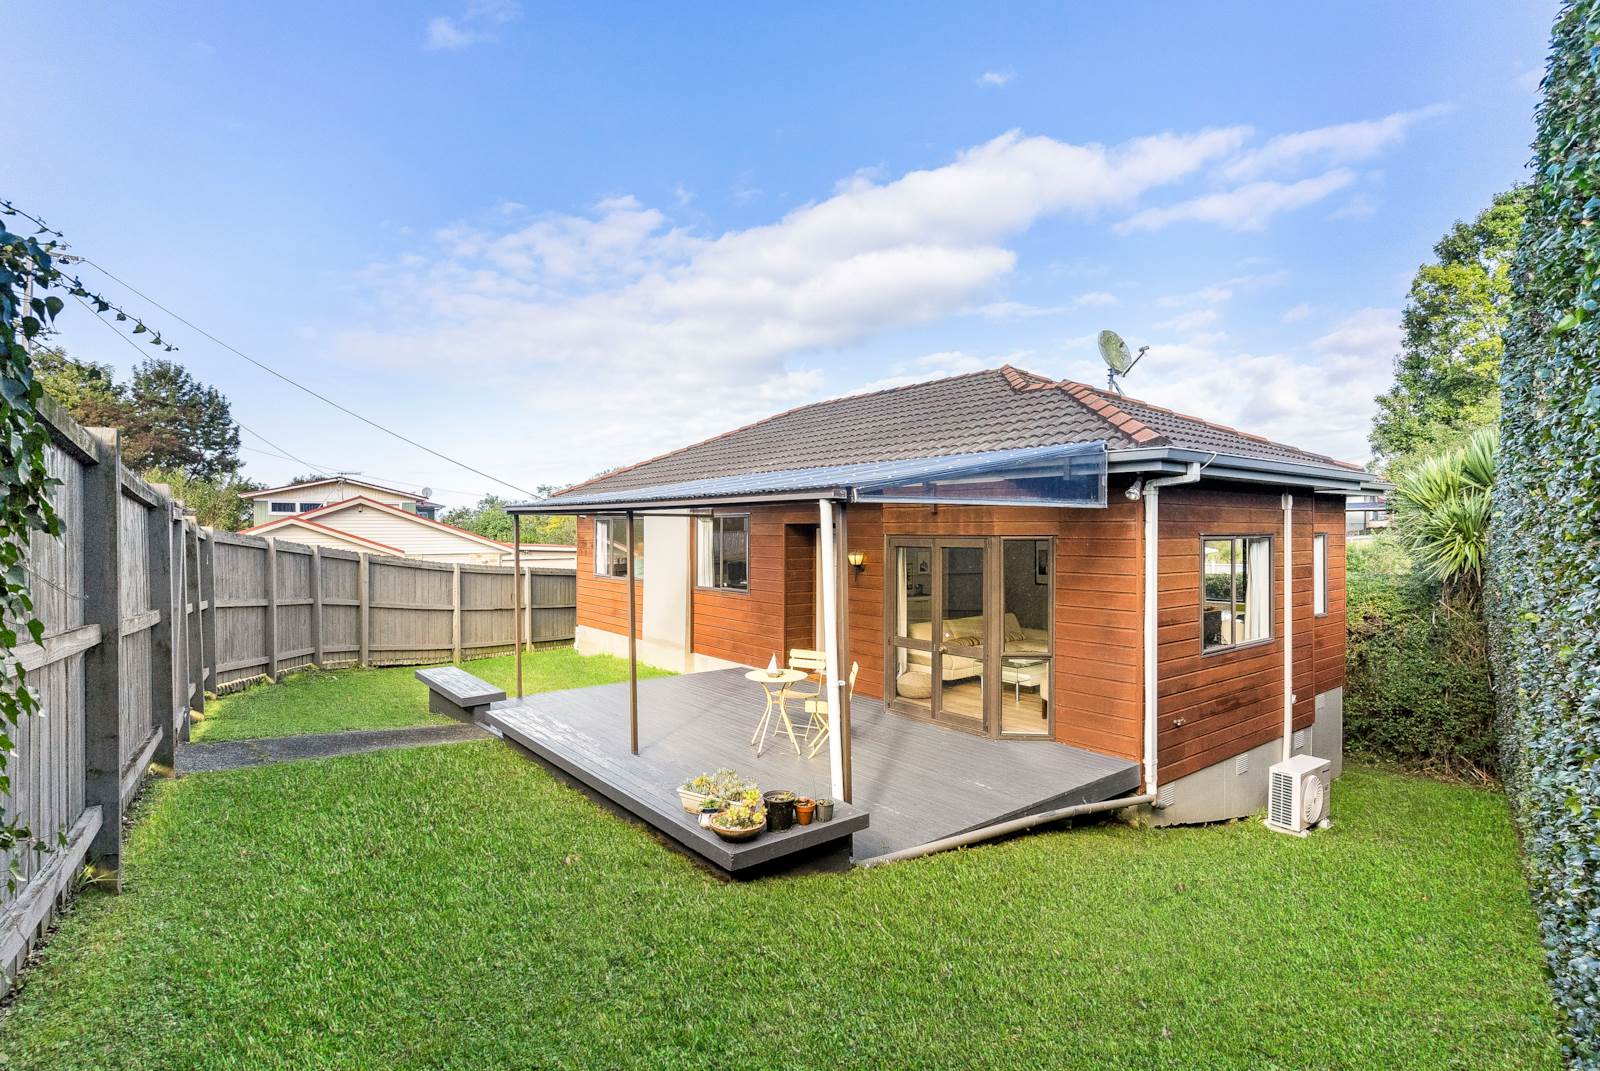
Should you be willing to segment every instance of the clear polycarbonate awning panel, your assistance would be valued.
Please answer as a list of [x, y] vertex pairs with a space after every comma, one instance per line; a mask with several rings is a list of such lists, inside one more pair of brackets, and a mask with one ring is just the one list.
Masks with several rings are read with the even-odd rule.
[[987, 452], [738, 474], [621, 490], [579, 493], [511, 507], [513, 511], [546, 512], [600, 508], [660, 508], [669, 502], [673, 505], [794, 498], [811, 495], [874, 502], [1022, 505], [1087, 508], [1104, 507], [1106, 498], [1107, 447], [1101, 442], [1019, 448]]

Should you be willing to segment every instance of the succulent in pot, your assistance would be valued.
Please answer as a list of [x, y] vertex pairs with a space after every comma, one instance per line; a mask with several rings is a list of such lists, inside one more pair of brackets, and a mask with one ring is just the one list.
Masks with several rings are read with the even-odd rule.
[[781, 832], [791, 827], [795, 819], [795, 793], [787, 790], [772, 790], [764, 793], [763, 800], [767, 813], [768, 829], [773, 832]]
[[710, 819], [710, 829], [723, 839], [730, 841], [742, 841], [754, 838], [765, 828], [767, 819], [766, 811], [758, 802], [753, 804], [745, 800], [730, 805]]

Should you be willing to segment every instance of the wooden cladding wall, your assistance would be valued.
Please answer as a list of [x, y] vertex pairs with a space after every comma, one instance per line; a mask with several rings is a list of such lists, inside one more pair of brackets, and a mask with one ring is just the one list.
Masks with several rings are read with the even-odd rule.
[[[576, 624], [624, 636], [628, 635], [628, 612], [626, 579], [595, 574], [594, 517], [580, 515], [576, 524], [576, 561], [577, 601]], [[644, 579], [635, 579], [637, 626], [636, 636], [642, 634], [645, 588]], [[636, 515], [635, 525], [642, 525], [644, 519]]]
[[850, 550], [866, 554], [865, 568], [849, 578], [850, 657], [862, 664], [857, 690], [876, 699], [884, 696], [884, 588], [888, 538], [895, 536], [985, 536], [1055, 538], [1055, 658], [1054, 666], [1055, 738], [1062, 742], [1129, 759], [1138, 759], [1142, 732], [1140, 688], [1140, 621], [1141, 506], [1124, 498], [1120, 486], [1112, 488], [1107, 509], [1088, 510], [1005, 507], [851, 506], [847, 512]]
[[[1283, 513], [1280, 493], [1223, 489], [1203, 484], [1162, 490], [1159, 566], [1158, 649], [1158, 747], [1161, 780], [1170, 782], [1281, 736], [1283, 720]], [[1313, 721], [1315, 695], [1343, 684], [1344, 626], [1344, 550], [1342, 501], [1300, 493], [1293, 498], [1293, 578], [1295, 729], [1307, 727]], [[1274, 630], [1270, 641], [1237, 649], [1201, 653], [1201, 539], [1206, 535], [1272, 537]], [[1313, 541], [1316, 531], [1328, 534], [1328, 613], [1320, 619], [1313, 616]]]
[[[790, 576], [786, 559], [791, 548], [799, 550], [799, 536], [790, 526], [817, 525], [818, 508], [813, 504], [804, 507], [770, 506], [741, 510], [716, 510], [720, 516], [749, 512], [749, 590], [740, 592], [695, 587], [692, 592], [691, 649], [698, 653], [745, 665], [764, 666], [775, 654], [782, 665], [787, 661], [790, 601], [799, 599], [809, 608], [813, 597], [809, 589], [801, 596]], [[691, 563], [690, 580], [696, 575]]]

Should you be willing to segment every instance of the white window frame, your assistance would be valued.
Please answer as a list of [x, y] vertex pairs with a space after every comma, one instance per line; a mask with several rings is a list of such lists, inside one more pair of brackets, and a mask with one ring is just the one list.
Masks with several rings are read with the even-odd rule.
[[268, 503], [269, 514], [290, 514], [298, 512], [298, 505], [294, 502], [272, 501]]
[[[703, 589], [748, 595], [750, 560], [750, 513], [703, 515], [696, 518], [696, 587]], [[743, 585], [732, 585], [727, 582], [727, 559], [718, 560], [718, 551], [722, 549], [721, 534], [726, 522], [732, 520], [743, 521], [745, 578]]]
[[1269, 533], [1207, 533], [1200, 537], [1200, 643], [1202, 655], [1206, 656], [1226, 653], [1270, 643], [1275, 639], [1276, 613], [1276, 585], [1273, 567], [1269, 565], [1266, 576], [1267, 584], [1266, 602], [1269, 609], [1265, 621], [1265, 633], [1258, 637], [1212, 644], [1206, 641], [1205, 630], [1206, 596], [1205, 547], [1208, 542], [1231, 541], [1235, 548], [1230, 565], [1230, 589], [1231, 603], [1236, 606], [1240, 600], [1238, 586], [1241, 561], [1246, 564], [1252, 542], [1260, 541], [1266, 543], [1268, 563], [1275, 561], [1274, 552], [1277, 538]]
[[1328, 614], [1327, 597], [1327, 569], [1328, 533], [1315, 533], [1313, 539], [1313, 581], [1314, 617], [1324, 617]]
[[[620, 543], [626, 540], [627, 519], [625, 515], [598, 515], [594, 517], [593, 569], [595, 575], [612, 579], [626, 580], [626, 573], [613, 573], [610, 569], [611, 525], [617, 525], [616, 542]], [[635, 545], [633, 549], [633, 575], [636, 580], [643, 578], [643, 553], [644, 535], [642, 519], [635, 518]]]

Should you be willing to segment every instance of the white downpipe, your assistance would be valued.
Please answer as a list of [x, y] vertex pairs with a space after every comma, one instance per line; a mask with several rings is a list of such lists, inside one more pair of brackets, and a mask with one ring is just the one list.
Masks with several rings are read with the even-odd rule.
[[831, 794], [836, 801], [844, 798], [842, 729], [839, 723], [843, 685], [838, 630], [838, 573], [835, 549], [835, 503], [822, 498], [819, 502], [819, 541], [821, 579], [823, 642], [830, 730], [828, 740], [831, 781]]
[[1284, 622], [1283, 627], [1283, 658], [1284, 732], [1281, 759], [1288, 760], [1292, 755], [1293, 747], [1292, 743], [1295, 696], [1293, 688], [1293, 626], [1292, 603], [1293, 548], [1292, 515], [1294, 496], [1286, 492], [1282, 497], [1283, 521], [1283, 570], [1284, 574], [1283, 593]]
[[1183, 475], [1147, 480], [1143, 485], [1144, 520], [1143, 689], [1144, 709], [1143, 713], [1144, 793], [1153, 795], [1158, 789], [1158, 666], [1158, 635], [1159, 489], [1164, 486], [1194, 483], [1200, 479], [1201, 463], [1191, 462]]

